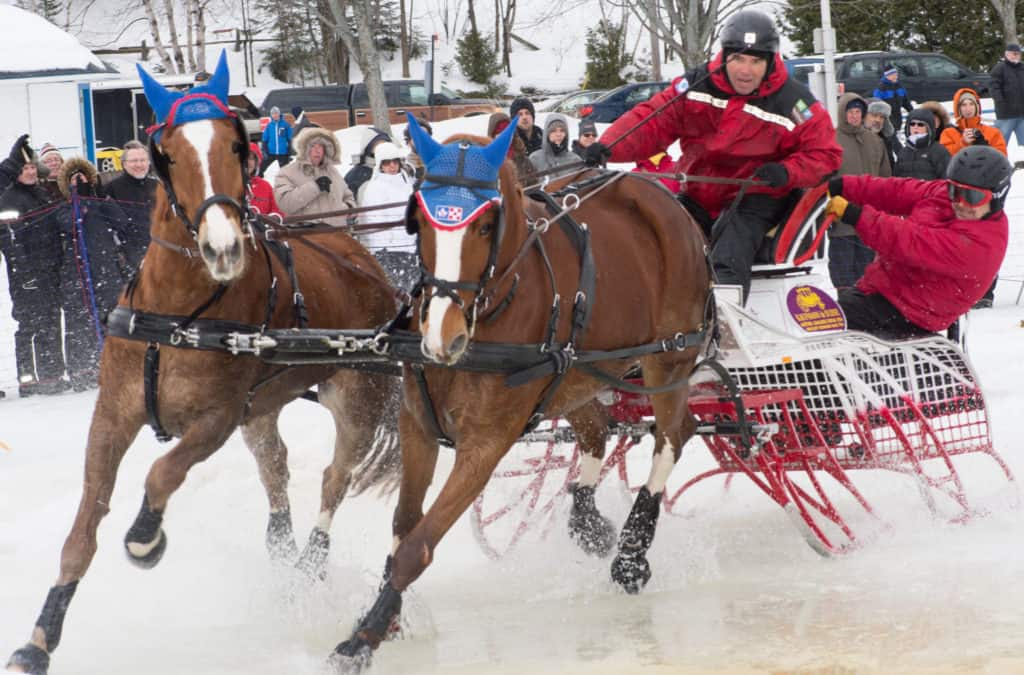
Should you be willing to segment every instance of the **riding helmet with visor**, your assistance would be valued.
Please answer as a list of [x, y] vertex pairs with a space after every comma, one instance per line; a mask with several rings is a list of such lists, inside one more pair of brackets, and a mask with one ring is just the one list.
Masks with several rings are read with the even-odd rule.
[[1013, 170], [1006, 156], [990, 146], [970, 146], [959, 151], [951, 160], [947, 169], [948, 190], [951, 201], [972, 207], [990, 204], [990, 212], [995, 213], [1002, 209], [1009, 189]]

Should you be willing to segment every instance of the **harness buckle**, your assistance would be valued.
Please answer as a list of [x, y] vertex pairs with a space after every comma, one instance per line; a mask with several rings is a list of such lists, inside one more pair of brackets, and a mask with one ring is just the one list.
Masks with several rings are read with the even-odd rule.
[[390, 344], [387, 342], [388, 334], [382, 331], [378, 333], [373, 337], [369, 346], [372, 353], [379, 355], [386, 355], [390, 349]]
[[193, 347], [197, 347], [200, 340], [200, 333], [198, 327], [191, 327], [185, 330], [176, 327], [172, 332], [170, 338], [170, 343], [174, 346], [180, 345], [183, 340]]
[[136, 326], [136, 313], [133, 312], [129, 318], [128, 327], [128, 334], [133, 336]]
[[[578, 209], [581, 203], [581, 200], [578, 193], [573, 192], [565, 195], [562, 200], [562, 205], [563, 209], [570, 211]], [[572, 205], [569, 205], [571, 201]]]

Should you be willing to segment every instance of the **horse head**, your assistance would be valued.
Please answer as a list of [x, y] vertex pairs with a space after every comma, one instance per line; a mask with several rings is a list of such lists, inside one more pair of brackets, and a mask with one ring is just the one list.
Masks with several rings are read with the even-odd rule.
[[164, 187], [167, 199], [164, 216], [176, 215], [196, 242], [203, 261], [211, 277], [221, 284], [240, 278], [245, 269], [244, 243], [247, 213], [246, 188], [246, 167], [248, 143], [240, 121], [227, 105], [229, 75], [223, 51], [216, 69], [208, 81], [185, 92], [168, 90], [138, 66], [145, 94], [157, 118], [157, 124], [150, 129], [150, 149], [153, 166]]
[[440, 363], [453, 364], [462, 356], [473, 336], [482, 291], [494, 274], [505, 229], [505, 212], [521, 212], [521, 205], [513, 168], [504, 162], [516, 128], [513, 124], [494, 140], [462, 135], [451, 138], [443, 145], [424, 132], [409, 114], [410, 135], [426, 167], [424, 181], [410, 203], [406, 226], [418, 234], [418, 245], [423, 268], [424, 289], [420, 309], [421, 350], [425, 356]]

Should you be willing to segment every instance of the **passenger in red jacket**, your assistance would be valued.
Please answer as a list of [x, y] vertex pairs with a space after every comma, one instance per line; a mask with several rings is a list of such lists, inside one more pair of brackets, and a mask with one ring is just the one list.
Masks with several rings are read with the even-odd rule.
[[[736, 184], [686, 183], [680, 200], [711, 236], [713, 246], [712, 257], [718, 283], [741, 285], [746, 298], [753, 261], [766, 232], [777, 225], [792, 203], [790, 193], [795, 189], [817, 186], [840, 166], [842, 151], [836, 141], [836, 133], [827, 111], [803, 85], [790, 78], [778, 53], [779, 35], [770, 17], [758, 11], [745, 10], [729, 16], [720, 34], [722, 50], [713, 60], [672, 83], [668, 88], [620, 117], [587, 152], [587, 162], [596, 165], [609, 158], [614, 162], [635, 162], [658, 154], [678, 139], [682, 152], [674, 170], [695, 175], [741, 179], [758, 178], [763, 184], [749, 187], [741, 200], [733, 206], [739, 188]], [[674, 101], [631, 133], [630, 129], [664, 104]]]
[[276, 202], [273, 191], [273, 186], [263, 178], [258, 175], [258, 169], [262, 164], [262, 155], [256, 143], [250, 143], [249, 148], [248, 168], [251, 194], [249, 198], [250, 204], [262, 215], [276, 214], [284, 217]]
[[869, 265], [855, 288], [841, 290], [839, 297], [850, 330], [861, 330], [889, 338], [904, 338], [944, 330], [982, 298], [996, 276], [1007, 249], [1008, 221], [1003, 209], [1013, 169], [1005, 156], [992, 147], [978, 145], [962, 149], [950, 160], [946, 180], [921, 181], [916, 179], [846, 176], [829, 181], [831, 198], [825, 211], [854, 226], [862, 241], [877, 252], [875, 261]]

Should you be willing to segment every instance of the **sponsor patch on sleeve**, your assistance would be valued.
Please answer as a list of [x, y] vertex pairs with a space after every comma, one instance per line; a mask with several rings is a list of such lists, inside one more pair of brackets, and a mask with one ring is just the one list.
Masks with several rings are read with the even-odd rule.
[[689, 86], [688, 81], [686, 77], [682, 77], [675, 83], [675, 89], [678, 94], [682, 94], [688, 90]]
[[791, 113], [791, 118], [798, 125], [812, 118], [813, 112], [810, 106], [803, 99], [798, 99]]

